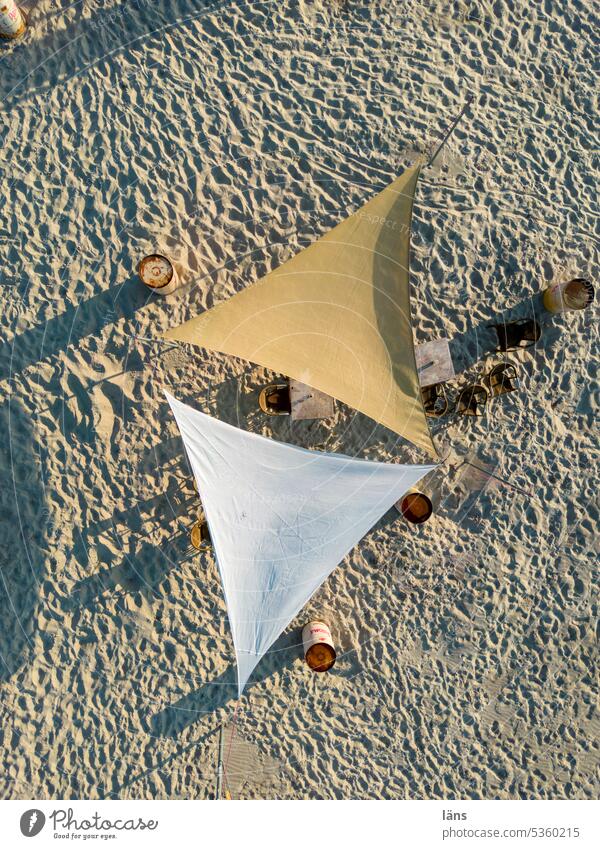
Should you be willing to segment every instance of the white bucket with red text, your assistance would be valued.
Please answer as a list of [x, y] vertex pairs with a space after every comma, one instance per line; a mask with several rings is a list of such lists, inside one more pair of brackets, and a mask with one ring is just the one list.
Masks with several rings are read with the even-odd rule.
[[6, 38], [11, 39], [16, 38], [23, 33], [26, 27], [25, 17], [13, 0], [0, 0], [0, 36]]
[[308, 665], [313, 671], [320, 672], [324, 672], [330, 669], [334, 665], [336, 658], [336, 654], [330, 629], [328, 625], [321, 621], [311, 621], [304, 626], [302, 634], [304, 656]]

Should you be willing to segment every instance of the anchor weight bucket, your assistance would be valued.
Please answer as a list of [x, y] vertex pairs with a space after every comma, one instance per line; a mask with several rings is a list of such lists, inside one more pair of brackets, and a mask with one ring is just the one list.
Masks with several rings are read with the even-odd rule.
[[423, 492], [414, 490], [405, 494], [396, 504], [397, 509], [408, 522], [415, 524], [420, 524], [425, 522], [430, 518], [433, 513], [433, 504], [431, 498]]
[[334, 665], [336, 658], [336, 653], [333, 644], [332, 636], [329, 627], [326, 623], [319, 621], [313, 621], [306, 624], [303, 629], [302, 635], [304, 655], [306, 661], [311, 670], [318, 672], [324, 672], [330, 669]]
[[0, 0], [0, 37], [6, 39], [15, 39], [21, 36], [24, 32], [26, 28], [26, 21], [24, 15], [13, 0]]
[[543, 303], [545, 308], [552, 313], [560, 313], [585, 309], [594, 299], [595, 294], [593, 285], [588, 280], [581, 278], [575, 278], [570, 281], [556, 284], [544, 290], [543, 297]]
[[146, 286], [156, 292], [157, 294], [166, 295], [170, 294], [177, 289], [179, 282], [177, 273], [173, 264], [166, 256], [159, 254], [152, 254], [142, 259], [139, 264], [138, 269], [138, 273], [141, 280]]

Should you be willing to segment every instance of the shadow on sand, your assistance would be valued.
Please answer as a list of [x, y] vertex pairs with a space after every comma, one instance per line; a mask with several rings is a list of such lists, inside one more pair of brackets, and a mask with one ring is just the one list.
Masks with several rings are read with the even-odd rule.
[[219, 2], [193, 2], [189, 0], [174, 0], [168, 3], [153, 3], [148, 0], [134, 0], [126, 5], [108, 0], [104, 7], [91, 13], [84, 3], [74, 3], [69, 6], [68, 22], [65, 27], [64, 10], [49, 14], [32, 3], [22, 4], [28, 16], [28, 29], [22, 38], [6, 45], [11, 51], [10, 67], [3, 67], [2, 98], [14, 102], [26, 98], [30, 90], [50, 92], [99, 62], [110, 63], [114, 53], [121, 54], [143, 48], [143, 39], [159, 39], [181, 27], [223, 5]]
[[10, 531], [4, 534], [0, 573], [0, 680], [5, 681], [15, 674], [24, 662], [34, 631], [40, 587], [45, 577], [45, 561], [44, 542], [50, 518], [45, 507], [44, 488], [30, 416], [18, 398], [14, 398], [0, 407], [0, 429], [2, 436], [0, 443], [0, 495], [3, 525]]
[[[449, 343], [450, 351], [455, 370], [457, 375], [467, 370], [484, 358], [495, 353], [500, 357], [510, 356], [512, 352], [505, 353], [497, 352], [498, 338], [492, 325], [504, 325], [524, 319], [534, 319], [542, 329], [542, 335], [539, 341], [528, 350], [533, 353], [536, 347], [547, 347], [552, 343], [559, 332], [553, 325], [553, 316], [543, 309], [542, 294], [540, 293], [523, 301], [500, 314], [490, 313], [489, 319], [452, 338]], [[490, 301], [490, 309], [494, 303]]]
[[[144, 541], [138, 545], [137, 540], [130, 540], [127, 552], [123, 550], [116, 553], [99, 541], [95, 542], [96, 551], [104, 564], [109, 564], [91, 576], [77, 582], [63, 604], [65, 610], [70, 611], [78, 607], [85, 607], [97, 611], [105, 594], [118, 590], [128, 593], [139, 592], [150, 600], [154, 598], [157, 588], [174, 568], [197, 553], [190, 545], [188, 532], [181, 532], [172, 539], [167, 546], [156, 546]], [[116, 565], [110, 565], [110, 561], [118, 557], [120, 562]], [[86, 558], [88, 553], [81, 551], [79, 559]]]
[[[236, 666], [232, 665], [224, 672], [195, 691], [184, 696], [152, 717], [150, 723], [150, 733], [162, 737], [177, 738], [182, 732], [196, 721], [221, 709], [238, 700]], [[246, 690], [252, 686], [253, 680], [264, 681], [277, 672], [290, 668], [299, 653], [296, 633], [291, 631], [281, 635], [262, 659], [251, 677]]]
[[[191, 526], [201, 512], [201, 503], [191, 484], [191, 477], [184, 468], [166, 490], [136, 503], [128, 508], [114, 511], [111, 517], [79, 531], [73, 549], [73, 556], [83, 569], [89, 569], [89, 550], [93, 547], [98, 559], [104, 566], [100, 570], [76, 583], [63, 603], [64, 609], [69, 611], [82, 606], [96, 608], [102, 596], [113, 591], [140, 592], [151, 599], [157, 588], [175, 566], [197, 556], [197, 550], [192, 547], [189, 534]], [[162, 467], [173, 460], [183, 461], [184, 455], [181, 440], [177, 436], [157, 446], [158, 457], [152, 448], [140, 462], [140, 475], [148, 468]], [[166, 541], [157, 546], [145, 539], [151, 531], [163, 529], [167, 522], [175, 525], [174, 534]]]
[[122, 784], [113, 788], [112, 790], [105, 786], [102, 790], [102, 797], [117, 797], [138, 782], [163, 770], [171, 764], [175, 765], [180, 764], [182, 755], [187, 752], [198, 747], [205, 747], [211, 740], [216, 744], [218, 739], [219, 727], [217, 727], [187, 745], [177, 749], [174, 753], [163, 760], [151, 766], [147, 769], [130, 778]]
[[148, 303], [148, 295], [137, 279], [132, 278], [122, 286], [107, 289], [80, 304], [68, 306], [62, 313], [22, 332], [11, 341], [0, 344], [0, 380], [16, 374], [39, 361], [65, 350], [87, 336], [95, 333], [107, 323], [107, 317], [115, 322], [120, 318], [131, 319], [139, 309]]
[[[407, 397], [413, 396], [410, 370], [407, 370], [407, 352], [402, 342], [411, 326], [411, 317], [398, 282], [398, 262], [408, 266], [409, 256], [398, 257], [397, 239], [390, 241], [390, 229], [383, 227], [374, 252], [374, 278], [378, 281], [373, 296], [379, 331], [388, 351], [395, 381]], [[555, 343], [560, 333], [553, 316], [543, 308], [542, 294], [538, 293], [500, 314], [494, 313], [494, 299], [490, 296], [488, 319], [449, 340], [450, 351], [455, 371], [458, 376], [486, 357], [497, 352], [499, 339], [492, 325], [502, 325], [523, 319], [535, 319], [542, 328], [542, 336], [537, 345], [546, 348]], [[390, 221], [400, 220], [402, 207], [406, 204], [406, 198], [400, 195], [393, 203], [388, 213]], [[502, 257], [498, 257], [498, 268], [503, 267]], [[506, 357], [505, 353], [498, 352], [499, 356]]]

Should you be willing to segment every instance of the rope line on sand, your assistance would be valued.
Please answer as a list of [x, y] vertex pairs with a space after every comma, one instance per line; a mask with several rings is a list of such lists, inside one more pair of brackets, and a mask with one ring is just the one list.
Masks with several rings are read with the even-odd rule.
[[436, 150], [429, 160], [427, 167], [431, 166], [444, 146], [446, 142], [458, 124], [460, 120], [475, 97], [471, 92], [467, 96], [465, 104], [444, 135]]
[[232, 729], [227, 755], [222, 766], [223, 780], [230, 798], [231, 796], [227, 774], [227, 769], [230, 757], [236, 730], [236, 724], [239, 707], [239, 701], [235, 709], [231, 724]]
[[502, 477], [490, 471], [480, 467], [475, 464], [465, 460], [463, 462], [483, 473], [487, 476], [495, 479], [521, 493], [534, 500], [539, 501], [534, 494], [519, 487]]

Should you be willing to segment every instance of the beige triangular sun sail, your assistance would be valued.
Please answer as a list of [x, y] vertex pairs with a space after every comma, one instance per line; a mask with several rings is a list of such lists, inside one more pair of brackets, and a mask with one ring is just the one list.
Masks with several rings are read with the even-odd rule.
[[411, 167], [363, 207], [304, 250], [253, 285], [223, 303], [167, 332], [167, 337], [246, 359], [301, 381], [336, 398], [377, 421], [436, 457], [422, 402], [410, 323], [409, 264], [411, 214], [420, 166]]

